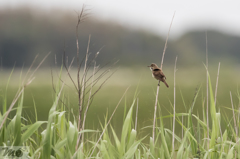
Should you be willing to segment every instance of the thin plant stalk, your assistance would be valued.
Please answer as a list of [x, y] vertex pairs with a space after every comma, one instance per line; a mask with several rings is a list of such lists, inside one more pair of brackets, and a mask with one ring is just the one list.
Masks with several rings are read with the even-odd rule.
[[152, 134], [153, 132], [152, 137], [154, 143], [155, 140], [155, 128], [156, 118], [157, 106], [158, 100], [159, 88], [159, 84], [157, 87], [157, 90], [155, 102], [154, 116], [153, 123], [153, 130]]
[[216, 103], [217, 93], [218, 83], [219, 77], [220, 67], [220, 63], [219, 61], [218, 70], [216, 83], [215, 94], [215, 105], [216, 107]]
[[209, 150], [209, 123], [208, 108], [208, 100], [209, 102], [208, 97], [209, 95], [208, 94], [209, 90], [208, 92], [208, 81], [209, 83], [208, 74], [208, 46], [207, 31], [206, 34], [206, 79], [207, 77], [206, 83], [207, 81], [206, 88], [206, 114], [207, 118], [206, 116], [207, 120], [207, 145]]
[[[153, 132], [152, 137], [154, 143], [155, 140], [155, 129], [156, 115], [157, 108], [158, 98], [159, 88], [160, 84], [159, 86], [158, 84], [157, 89], [155, 104], [154, 113], [153, 125], [153, 129], [152, 134]], [[168, 39], [170, 32], [173, 21], [175, 15], [175, 11], [173, 16], [169, 29], [165, 44], [163, 54], [162, 54], [161, 69], [162, 69], [164, 57], [166, 51]]]
[[176, 56], [174, 71], [174, 105], [173, 109], [174, 107], [173, 114], [173, 126], [172, 141], [172, 157], [174, 153], [174, 148], [175, 134], [175, 112], [176, 100], [175, 81], [176, 80], [175, 76], [177, 69], [176, 68], [177, 58]]
[[[232, 109], [233, 113], [234, 125], [236, 133], [236, 142], [238, 142], [238, 128], [236, 122], [235, 116], [233, 103], [231, 91], [230, 90], [230, 94]], [[236, 159], [237, 153], [236, 155], [237, 151], [235, 151], [235, 159]]]
[[[79, 108], [78, 125], [78, 131], [80, 131], [81, 127], [81, 113], [82, 109], [81, 96], [82, 92], [81, 91], [80, 76], [80, 68], [81, 66], [79, 54], [79, 47], [78, 34], [79, 36], [78, 32], [79, 26], [82, 21], [82, 20], [84, 13], [84, 7], [83, 5], [81, 12], [78, 16], [78, 21], [76, 27], [76, 39], [77, 55], [77, 61], [78, 67], [77, 76], [78, 88], [77, 86], [78, 94], [78, 102], [79, 100], [78, 104]], [[75, 149], [76, 148], [77, 151], [78, 144], [77, 143]], [[79, 139], [77, 140], [80, 140], [80, 136], [82, 135], [79, 135], [78, 137]], [[78, 143], [80, 142], [76, 142]]]
[[183, 128], [184, 130], [183, 123], [183, 114], [182, 116], [182, 140], [183, 138], [184, 131]]
[[[238, 113], [238, 122], [239, 124], [240, 112], [240, 108], [239, 106]], [[237, 135], [237, 140], [236, 144], [239, 145], [238, 137], [239, 138]]]
[[236, 142], [238, 139], [238, 128], [237, 127], [236, 120], [235, 116], [233, 103], [231, 91], [230, 90], [230, 95], [231, 103], [233, 114], [234, 125], [236, 133], [236, 138], [237, 136]]
[[[89, 35], [89, 38], [86, 52], [83, 58], [80, 61], [80, 53], [78, 36], [79, 24], [85, 20], [87, 15], [85, 12], [85, 6], [83, 6], [80, 14], [78, 14], [78, 19], [76, 27], [76, 36], [77, 58], [77, 82], [74, 82], [74, 81], [71, 74], [70, 73], [69, 68], [67, 68], [65, 52], [65, 49], [64, 52], [64, 66], [67, 71], [69, 77], [74, 85], [75, 88], [77, 92], [78, 100], [78, 108], [79, 108], [78, 112], [79, 112], [77, 117], [77, 128], [78, 132], [84, 130], [85, 123], [88, 110], [92, 102], [94, 97], [106, 82], [113, 74], [114, 72], [106, 78], [94, 92], [92, 92], [93, 88], [110, 70], [108, 68], [99, 75], [96, 75], [101, 68], [96, 67], [96, 65], [95, 60], [99, 53], [98, 51], [95, 55], [96, 56], [91, 58], [89, 50], [90, 44], [91, 35]], [[77, 142], [75, 146], [75, 150], [77, 151], [81, 142], [82, 136], [83, 133], [79, 133], [77, 137]], [[90, 77], [88, 76], [89, 70], [91, 67], [94, 62], [94, 69], [93, 73]], [[80, 76], [80, 71], [83, 70], [82, 76]], [[99, 76], [95, 78], [94, 79], [95, 76]], [[93, 79], [90, 81], [91, 77]]]
[[[19, 90], [16, 94], [7, 112], [6, 113], [6, 114], [0, 126], [0, 131], [7, 118], [13, 107], [17, 101], [18, 99], [24, 91], [24, 89], [36, 78], [34, 77], [33, 76], [38, 69], [50, 54], [52, 52], [49, 52], [38, 65], [36, 68], [27, 80], [28, 81], [24, 84], [22, 84], [22, 88], [20, 89]], [[31, 66], [32, 68], [34, 61], [35, 63], [36, 58], [35, 59], [31, 65], [27, 73], [27, 74], [30, 72]], [[27, 75], [24, 77], [26, 78]]]
[[25, 84], [20, 91], [18, 91], [16, 95], [9, 108], [8, 111], [7, 111], [5, 116], [0, 126], [0, 131], [1, 129], [3, 126], [3, 125], [5, 122], [7, 118], [13, 107], [17, 101], [18, 99], [24, 91], [25, 87], [29, 85], [34, 79], [35, 78], [33, 78], [29, 80], [28, 83]]
[[[218, 85], [219, 76], [220, 68], [220, 63], [219, 61], [218, 70], [216, 83], [215, 94], [215, 107], [216, 105], [217, 91]], [[219, 127], [221, 138], [223, 139], [222, 135], [221, 124], [219, 120]]]
[[137, 97], [137, 103], [136, 112], [135, 125], [135, 130], [137, 130], [137, 124], [138, 112], [138, 103], [139, 99]]
[[169, 28], [168, 35], [167, 35], [165, 44], [163, 53], [162, 57], [161, 66], [161, 70], [162, 68], [164, 59], [165, 51], [166, 53], [168, 39], [170, 32], [173, 21], [175, 14], [175, 13], [174, 11], [174, 15], [173, 15], [171, 23]]
[[[92, 90], [94, 82], [93, 83], [94, 79], [94, 76], [96, 67], [96, 63], [95, 61], [94, 66], [92, 78], [92, 81], [90, 91], [87, 105], [86, 109], [84, 113], [84, 117], [83, 122], [82, 129], [83, 131], [85, 127], [85, 123], [88, 110], [91, 102], [90, 103], [91, 100]], [[83, 132], [82, 138], [82, 142], [84, 142], [84, 134]], [[79, 140], [78, 141], [79, 143]]]
[[[84, 94], [85, 86], [86, 72], [88, 57], [89, 49], [90, 37], [92, 36], [89, 36], [89, 39], [87, 49], [85, 60], [84, 68], [83, 72], [82, 83], [81, 88], [79, 88], [79, 98], [80, 96], [79, 101], [79, 114], [78, 127], [78, 131], [81, 131], [82, 124], [81, 117], [83, 106]], [[77, 140], [80, 140], [81, 135], [79, 135], [79, 139]], [[77, 145], [78, 147], [78, 144]]]

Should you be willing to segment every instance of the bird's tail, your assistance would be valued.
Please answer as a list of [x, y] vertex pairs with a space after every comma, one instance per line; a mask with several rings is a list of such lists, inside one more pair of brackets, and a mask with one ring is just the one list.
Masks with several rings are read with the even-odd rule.
[[169, 86], [165, 80], [163, 81], [167, 88], [169, 88]]

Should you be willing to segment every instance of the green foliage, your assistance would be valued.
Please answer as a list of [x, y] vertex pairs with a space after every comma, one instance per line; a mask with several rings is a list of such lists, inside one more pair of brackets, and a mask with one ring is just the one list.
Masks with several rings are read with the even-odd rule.
[[[12, 109], [12, 114], [0, 130], [1, 138], [0, 145], [15, 146], [28, 146], [29, 157], [33, 159], [57, 159], [68, 158], [79, 159], [91, 157], [95, 158], [104, 159], [124, 158], [125, 159], [156, 159], [154, 158], [168, 159], [172, 158], [181, 159], [189, 158], [226, 159], [239, 158], [240, 153], [239, 138], [239, 134], [234, 127], [232, 119], [225, 118], [221, 113], [216, 111], [216, 107], [213, 93], [211, 80], [209, 75], [209, 116], [210, 125], [208, 128], [206, 117], [206, 109], [203, 109], [203, 118], [198, 113], [194, 115], [193, 110], [197, 104], [201, 87], [196, 90], [190, 106], [186, 105], [182, 94], [180, 94], [187, 112], [176, 113], [176, 120], [184, 134], [176, 131], [175, 138], [175, 149], [172, 150], [171, 140], [173, 133], [164, 122], [170, 120], [172, 123], [172, 115], [171, 110], [169, 110], [170, 115], [162, 117], [161, 106], [159, 103], [159, 114], [156, 126], [156, 136], [154, 142], [151, 135], [142, 136], [141, 131], [150, 127], [134, 129], [135, 124], [134, 119], [137, 95], [135, 94], [133, 101], [129, 106], [125, 100], [123, 116], [123, 122], [120, 128], [112, 124], [107, 124], [109, 120], [106, 115], [104, 123], [100, 123], [103, 131], [86, 129], [78, 132], [76, 119], [64, 108], [66, 107], [59, 102], [65, 100], [62, 95], [63, 85], [59, 82], [55, 88], [56, 92], [53, 103], [48, 114], [48, 121], [39, 121], [36, 114], [35, 121], [27, 120], [22, 113], [24, 109], [24, 92], [20, 97], [15, 109]], [[2, 105], [4, 106], [0, 115], [0, 121], [3, 121], [7, 108], [6, 95], [2, 95], [4, 98]], [[77, 148], [77, 138], [80, 133], [86, 134], [84, 139]], [[233, 116], [239, 116], [238, 109], [235, 108]], [[225, 119], [226, 127], [222, 126], [222, 122], [221, 118]], [[237, 126], [239, 126], [239, 118], [236, 118]], [[207, 129], [209, 129], [209, 140], [207, 137]], [[237, 94], [238, 101], [240, 98], [238, 92]], [[206, 102], [202, 101], [203, 105]]]

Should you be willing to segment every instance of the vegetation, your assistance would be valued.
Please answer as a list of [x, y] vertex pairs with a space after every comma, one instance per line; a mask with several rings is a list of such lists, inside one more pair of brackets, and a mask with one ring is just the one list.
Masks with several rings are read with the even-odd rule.
[[[27, 158], [39, 159], [86, 158], [107, 158], [111, 159], [116, 158], [143, 159], [158, 158], [165, 159], [174, 158], [178, 159], [187, 158], [216, 158], [223, 159], [240, 158], [239, 136], [240, 112], [239, 106], [240, 100], [240, 94], [237, 92], [238, 105], [233, 99], [231, 91], [228, 104], [231, 107], [224, 107], [232, 112], [230, 119], [228, 114], [221, 112], [218, 106], [222, 104], [217, 101], [219, 72], [220, 68], [220, 62], [218, 69], [216, 86], [213, 92], [212, 81], [210, 77], [208, 62], [206, 62], [206, 69], [207, 79], [206, 86], [202, 85], [198, 86], [193, 94], [189, 93], [185, 94], [180, 87], [180, 93], [176, 94], [176, 83], [188, 83], [194, 79], [194, 72], [197, 79], [202, 78], [205, 80], [205, 73], [201, 72], [199, 68], [191, 72], [185, 69], [181, 74], [182, 80], [178, 80], [177, 71], [177, 58], [176, 58], [173, 78], [167, 78], [168, 83], [173, 83], [170, 87], [173, 92], [162, 86], [157, 86], [155, 105], [154, 102], [148, 102], [144, 100], [150, 91], [142, 88], [150, 86], [145, 84], [141, 86], [140, 81], [143, 80], [146, 84], [150, 79], [143, 77], [137, 83], [136, 81], [142, 69], [134, 69], [134, 74], [128, 73], [129, 69], [120, 72], [113, 84], [104, 90], [106, 95], [107, 93], [116, 95], [120, 92], [125, 92], [121, 96], [114, 108], [111, 103], [111, 110], [104, 111], [102, 115], [98, 110], [104, 107], [94, 107], [94, 105], [104, 105], [111, 100], [108, 95], [106, 99], [93, 98], [99, 90], [104, 91], [102, 87], [111, 75], [105, 78], [101, 78], [109, 72], [109, 69], [103, 70], [96, 65], [96, 58], [100, 52], [96, 52], [91, 59], [89, 50], [90, 42], [90, 37], [87, 47], [86, 54], [80, 55], [78, 36], [78, 28], [80, 23], [84, 18], [82, 11], [78, 17], [78, 22], [76, 28], [76, 42], [77, 46], [76, 65], [76, 70], [71, 70], [72, 62], [68, 63], [64, 47], [63, 66], [55, 77], [51, 70], [51, 80], [53, 81], [57, 77], [56, 83], [52, 82], [53, 100], [48, 111], [46, 120], [39, 119], [38, 111], [39, 107], [46, 107], [46, 102], [38, 104], [33, 97], [34, 118], [31, 117], [29, 113], [23, 113], [26, 88], [34, 81], [34, 74], [49, 54], [41, 61], [34, 71], [31, 70], [33, 63], [22, 80], [23, 70], [20, 71], [20, 75], [16, 78], [19, 84], [19, 89], [9, 106], [8, 93], [14, 68], [6, 82], [5, 89], [1, 91], [1, 101], [2, 108], [0, 116], [0, 146], [3, 147], [25, 146], [26, 149], [22, 149], [20, 151], [0, 151], [0, 155], [4, 156], [9, 155], [15, 155], [21, 153]], [[141, 109], [140, 104], [147, 109], [152, 108], [153, 112], [147, 125], [142, 124], [144, 120], [139, 116], [142, 112], [146, 117], [147, 111], [138, 111]], [[100, 120], [95, 127], [90, 124], [88, 120], [92, 118], [97, 119], [96, 115], [88, 116], [93, 112], [101, 116], [105, 115], [104, 120]], [[127, 77], [127, 82], [135, 83], [136, 90], [132, 91], [129, 87], [123, 88], [124, 80], [118, 81]], [[185, 96], [192, 96], [191, 102], [187, 102]], [[75, 100], [76, 104], [72, 104], [72, 96], [76, 96]], [[177, 109], [180, 101], [183, 109]], [[116, 93], [114, 93], [114, 87], [118, 87]], [[168, 102], [164, 104], [164, 99], [168, 98]], [[166, 68], [164, 73], [171, 71]], [[141, 98], [140, 91], [144, 90]], [[167, 107], [166, 112], [164, 114], [164, 107]], [[154, 90], [157, 84], [155, 80], [154, 86]], [[197, 106], [200, 111], [195, 111]], [[164, 50], [164, 56], [166, 48], [167, 41]], [[144, 70], [141, 75], [144, 76]], [[93, 99], [97, 101], [94, 104]], [[151, 90], [152, 94], [156, 93]], [[147, 133], [143, 132], [148, 129]], [[78, 105], [73, 107], [70, 105]]]
[[[21, 94], [16, 105], [16, 109], [12, 109], [11, 117], [1, 126], [1, 146], [6, 145], [22, 145], [27, 146], [30, 157], [35, 158], [105, 158], [183, 158], [239, 158], [239, 147], [238, 143], [239, 137], [239, 112], [236, 106], [239, 104], [228, 102], [233, 106], [231, 110], [233, 111], [232, 117], [227, 116], [219, 111], [217, 111], [211, 81], [209, 75], [209, 127], [207, 126], [206, 105], [206, 100], [202, 98], [202, 111], [203, 117], [200, 117], [199, 113], [194, 114], [193, 109], [198, 106], [196, 102], [200, 97], [199, 95], [202, 88], [197, 88], [190, 107], [187, 111], [176, 111], [176, 124], [182, 127], [174, 134], [175, 142], [175, 147], [172, 151], [172, 140], [173, 133], [171, 127], [166, 126], [165, 121], [173, 123], [173, 111], [169, 110], [169, 115], [163, 116], [162, 111], [161, 100], [158, 104], [158, 111], [156, 129], [156, 137], [154, 143], [150, 134], [143, 136], [140, 133], [145, 129], [151, 129], [152, 125], [144, 127], [139, 127], [138, 123], [139, 117], [135, 116], [139, 102], [138, 101], [137, 90], [130, 106], [121, 100], [126, 96], [125, 92], [109, 118], [106, 111], [105, 122], [101, 123], [101, 130], [94, 130], [86, 129], [78, 132], [77, 124], [77, 120], [70, 112], [60, 100], [65, 100], [62, 94], [62, 86], [60, 80], [56, 85], [56, 92], [55, 99], [49, 112], [47, 121], [42, 121], [38, 119], [37, 110], [35, 106], [35, 121], [31, 120], [28, 116], [23, 116], [24, 93]], [[121, 133], [118, 133], [110, 122], [115, 112], [118, 111], [118, 105], [124, 105], [126, 109], [120, 114], [125, 114], [123, 117], [123, 123], [121, 127]], [[8, 107], [7, 104], [7, 98], [3, 93], [2, 98], [4, 99], [2, 103], [1, 124], [6, 115]], [[84, 141], [81, 142], [76, 152], [75, 147], [77, 140], [78, 133], [85, 134]], [[209, 128], [209, 140], [206, 134]], [[240, 95], [237, 93], [238, 100], [240, 100]], [[183, 96], [181, 101], [185, 103]], [[189, 106], [184, 105], [185, 109]], [[173, 106], [170, 104], [169, 108]]]

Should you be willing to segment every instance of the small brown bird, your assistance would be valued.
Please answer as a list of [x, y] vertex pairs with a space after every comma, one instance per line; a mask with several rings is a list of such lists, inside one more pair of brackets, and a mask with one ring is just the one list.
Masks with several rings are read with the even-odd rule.
[[153, 63], [149, 66], [147, 67], [150, 67], [151, 72], [152, 70], [152, 75], [155, 79], [159, 80], [158, 86], [160, 86], [160, 81], [161, 81], [168, 87], [169, 87], [165, 80], [166, 80], [166, 77], [161, 69], [162, 68], [160, 68], [154, 63]]

